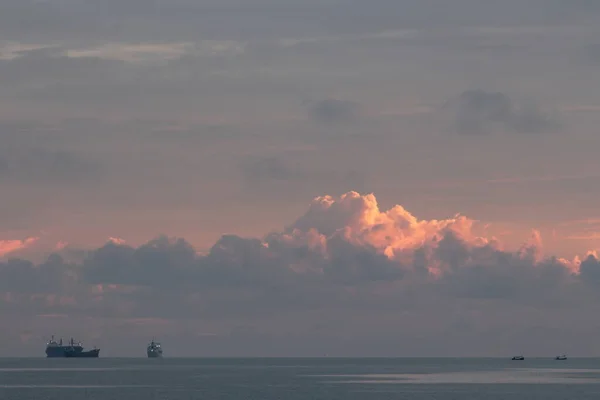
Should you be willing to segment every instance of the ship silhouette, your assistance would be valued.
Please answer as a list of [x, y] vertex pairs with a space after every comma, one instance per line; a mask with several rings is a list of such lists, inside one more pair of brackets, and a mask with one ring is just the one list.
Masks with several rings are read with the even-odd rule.
[[45, 352], [48, 358], [98, 358], [99, 356], [100, 349], [94, 347], [94, 349], [85, 351], [81, 342], [75, 342], [72, 337], [68, 343], [69, 344], [63, 345], [62, 337], [57, 343], [54, 338], [53, 334], [51, 340], [47, 344]]
[[163, 352], [161, 344], [153, 340], [148, 344], [147, 349], [147, 357], [150, 358], [161, 358], [163, 354]]

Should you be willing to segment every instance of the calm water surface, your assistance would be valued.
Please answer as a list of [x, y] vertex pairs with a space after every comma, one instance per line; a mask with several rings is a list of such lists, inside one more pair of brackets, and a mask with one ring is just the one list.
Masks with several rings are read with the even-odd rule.
[[468, 400], [577, 400], [600, 399], [600, 359], [570, 359], [566, 361], [555, 361], [551, 359], [529, 359], [520, 362], [500, 359], [222, 359], [41, 359], [0, 359], [0, 399], [15, 400], [88, 400], [126, 399], [131, 400], [187, 400], [196, 399], [263, 400], [326, 399], [330, 400], [387, 399], [441, 400], [463, 399]]

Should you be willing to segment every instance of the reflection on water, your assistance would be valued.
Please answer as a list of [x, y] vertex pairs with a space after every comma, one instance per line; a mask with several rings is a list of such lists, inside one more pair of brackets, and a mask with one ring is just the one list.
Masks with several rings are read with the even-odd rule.
[[92, 367], [77, 367], [63, 368], [59, 367], [47, 368], [33, 368], [29, 367], [27, 368], [0, 368], [0, 372], [77, 372], [102, 371], [129, 370], [140, 369], [140, 367], [117, 367], [113, 368], [107, 367], [100, 367], [96, 368]]
[[515, 368], [492, 371], [478, 371], [431, 373], [370, 374], [350, 375], [321, 375], [321, 377], [340, 378], [333, 380], [327, 380], [328, 383], [380, 384], [583, 384], [600, 383], [600, 370], [588, 369], [562, 369], [540, 368]]
[[550, 358], [540, 359], [529, 358], [523, 362], [512, 362], [508, 359], [420, 359], [416, 358], [392, 359], [323, 358], [319, 359], [220, 359], [214, 358], [192, 359], [112, 359], [108, 358], [88, 359], [0, 359], [0, 400], [193, 400], [244, 400], [249, 399], [272, 400], [388, 400], [392, 399], [417, 400], [566, 400], [600, 400], [600, 359], [575, 358], [558, 362]]
[[0, 388], [7, 389], [72, 389], [112, 389], [135, 388], [151, 388], [159, 386], [143, 385], [20, 385], [0, 384]]

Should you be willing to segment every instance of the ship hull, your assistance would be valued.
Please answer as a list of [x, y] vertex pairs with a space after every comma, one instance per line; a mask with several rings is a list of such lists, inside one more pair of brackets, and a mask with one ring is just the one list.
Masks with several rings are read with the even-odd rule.
[[57, 348], [50, 348], [46, 350], [47, 358], [98, 358], [99, 356], [100, 349], [95, 349], [87, 351], [74, 351], [67, 348], [55, 347]]
[[65, 352], [64, 348], [50, 348], [46, 350], [47, 359], [48, 358], [64, 358], [65, 356]]
[[162, 352], [152, 351], [147, 351], [147, 357], [150, 358], [162, 358]]
[[100, 349], [93, 349], [93, 350], [77, 352], [65, 351], [65, 353], [64, 357], [69, 358], [98, 358], [99, 356]]

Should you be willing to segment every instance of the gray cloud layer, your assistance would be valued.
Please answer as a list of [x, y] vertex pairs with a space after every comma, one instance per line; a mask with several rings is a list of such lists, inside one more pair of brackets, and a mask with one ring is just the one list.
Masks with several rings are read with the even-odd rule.
[[455, 128], [457, 132], [465, 134], [485, 134], [497, 129], [522, 133], [539, 133], [551, 131], [555, 131], [560, 127], [560, 123], [554, 117], [545, 115], [534, 106], [516, 107], [508, 96], [500, 92], [488, 92], [481, 90], [469, 90], [460, 94], [457, 99], [449, 102], [448, 106], [456, 108], [456, 115]]
[[[289, 33], [300, 30], [364, 30], [369, 29], [384, 30], [398, 24], [413, 26], [438, 26], [444, 23], [463, 24], [476, 23], [491, 24], [500, 20], [534, 24], [546, 21], [565, 20], [598, 12], [598, 7], [593, 0], [508, 0], [500, 4], [491, 0], [454, 0], [449, 2], [441, 0], [405, 0], [401, 1], [375, 0], [369, 5], [355, 0], [317, 1], [276, 1], [254, 0], [242, 2], [238, 1], [215, 1], [211, 0], [193, 1], [147, 2], [138, 0], [118, 1], [87, 0], [83, 1], [29, 1], [5, 0], [2, 4], [2, 34], [6, 37], [19, 37], [51, 34], [55, 37], [68, 38], [73, 32], [93, 38], [138, 37], [180, 37], [191, 32], [233, 34], [251, 36], [268, 34], [270, 28]], [[357, 16], [363, 17], [360, 24], [352, 23]], [[514, 13], [515, 8], [519, 10], [519, 14]]]

